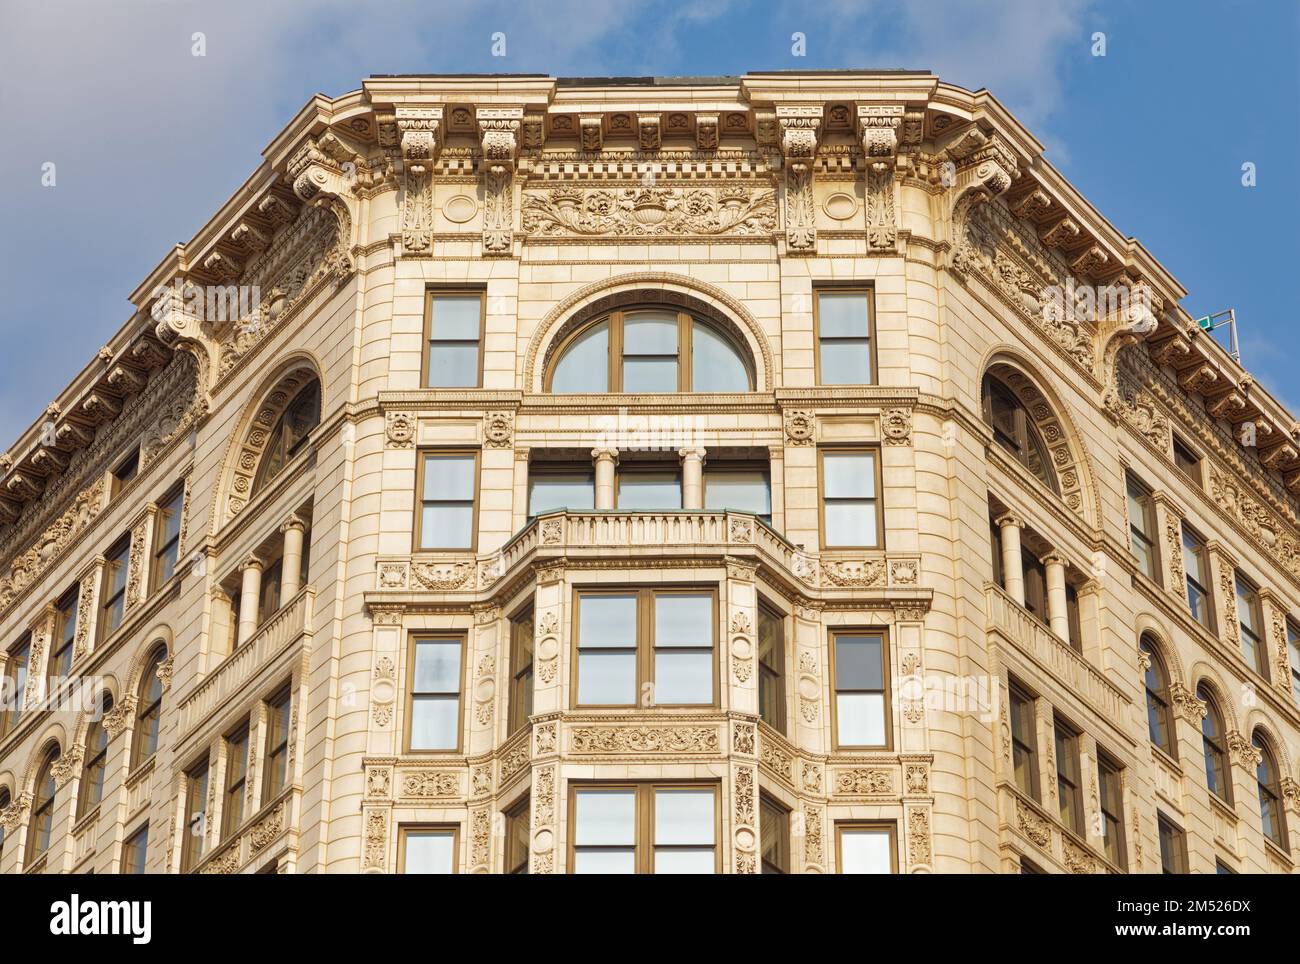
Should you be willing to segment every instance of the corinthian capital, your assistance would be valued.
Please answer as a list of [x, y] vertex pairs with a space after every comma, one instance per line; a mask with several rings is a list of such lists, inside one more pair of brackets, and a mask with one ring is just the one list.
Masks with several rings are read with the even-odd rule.
[[476, 113], [483, 154], [483, 162], [494, 174], [513, 170], [518, 155], [520, 131], [524, 113], [522, 107], [507, 107], [503, 108], [479, 108]]
[[425, 107], [398, 107], [394, 112], [401, 153], [404, 162], [412, 173], [423, 173], [433, 165], [441, 148], [443, 131], [443, 108], [439, 106]]
[[857, 109], [857, 124], [864, 152], [873, 169], [879, 173], [894, 166], [897, 158], [898, 140], [898, 131], [902, 124], [904, 113], [903, 105], [888, 104], [884, 105], [859, 105]]

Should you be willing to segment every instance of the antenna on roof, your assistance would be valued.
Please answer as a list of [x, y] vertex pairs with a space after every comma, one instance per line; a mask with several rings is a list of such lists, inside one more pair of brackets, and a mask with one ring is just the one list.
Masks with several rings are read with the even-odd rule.
[[1230, 308], [1196, 319], [1195, 323], [1200, 329], [1211, 333], [1221, 328], [1227, 327], [1229, 340], [1228, 349], [1230, 356], [1240, 364], [1241, 362], [1235, 313], [1235, 309]]

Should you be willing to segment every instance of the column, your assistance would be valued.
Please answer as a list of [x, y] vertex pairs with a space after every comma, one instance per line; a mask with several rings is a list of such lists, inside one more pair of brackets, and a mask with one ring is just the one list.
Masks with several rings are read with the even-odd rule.
[[246, 642], [253, 634], [258, 624], [258, 612], [261, 584], [261, 578], [264, 562], [258, 557], [252, 554], [241, 566], [241, 587], [239, 621], [236, 648]]
[[615, 508], [615, 468], [619, 451], [615, 448], [596, 448], [590, 453], [595, 461], [595, 509], [600, 510], [611, 510]]
[[1040, 559], [1046, 569], [1047, 597], [1050, 630], [1064, 641], [1069, 642], [1069, 625], [1067, 603], [1065, 573], [1065, 559], [1057, 552], [1051, 552]]
[[304, 537], [306, 526], [303, 520], [295, 514], [291, 514], [280, 529], [284, 537], [281, 570], [281, 599], [282, 605], [292, 599], [300, 590], [300, 577], [304, 544]]
[[1024, 525], [1023, 520], [1007, 512], [995, 520], [1000, 530], [1003, 575], [1007, 593], [1022, 607], [1025, 603], [1025, 593], [1021, 552], [1021, 530]]
[[687, 447], [679, 450], [679, 455], [682, 460], [682, 509], [699, 510], [704, 508], [703, 478], [702, 473], [706, 450], [702, 447]]

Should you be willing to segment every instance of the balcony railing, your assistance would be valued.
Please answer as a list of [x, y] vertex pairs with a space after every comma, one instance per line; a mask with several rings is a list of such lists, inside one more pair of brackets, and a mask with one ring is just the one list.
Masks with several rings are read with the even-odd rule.
[[1107, 719], [1118, 721], [1129, 702], [1127, 697], [1069, 645], [1040, 622], [996, 584], [986, 584], [987, 631], [998, 633], [1035, 664], [1053, 676], [1069, 690], [1079, 695], [1095, 711]]
[[238, 691], [264, 667], [298, 642], [310, 628], [314, 590], [310, 587], [304, 587], [258, 628], [254, 635], [225, 659], [204, 679], [194, 687], [181, 703], [181, 728], [183, 734], [187, 734], [230, 696]]

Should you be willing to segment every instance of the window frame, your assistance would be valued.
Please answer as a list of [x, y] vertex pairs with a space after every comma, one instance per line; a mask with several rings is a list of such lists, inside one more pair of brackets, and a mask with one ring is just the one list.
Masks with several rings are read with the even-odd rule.
[[[1129, 533], [1129, 555], [1137, 562], [1139, 572], [1158, 586], [1163, 586], [1161, 575], [1161, 559], [1157, 523], [1157, 516], [1153, 490], [1130, 470], [1125, 469], [1126, 493], [1126, 517]], [[1142, 557], [1134, 549], [1134, 540], [1139, 540], [1145, 544], [1149, 554], [1151, 573], [1143, 572]], [[1143, 530], [1136, 529], [1132, 518], [1131, 511], [1134, 492], [1139, 496], [1137, 500], [1142, 513]]]
[[[97, 642], [103, 642], [112, 636], [126, 621], [126, 595], [129, 582], [131, 535], [128, 533], [116, 541], [104, 555], [105, 561], [102, 574], [97, 633]], [[111, 625], [110, 613], [120, 598], [122, 605], [121, 616], [116, 625]], [[115, 593], [111, 592], [115, 577], [120, 568], [123, 573], [121, 590]]]
[[[981, 380], [981, 393], [980, 404], [983, 420], [992, 432], [993, 442], [1009, 457], [1056, 495], [1060, 495], [1060, 484], [1052, 458], [1051, 452], [1023, 400], [1004, 380], [987, 370]], [[1014, 410], [1014, 434], [1010, 435], [995, 424], [993, 406], [995, 393], [1002, 395]], [[1035, 472], [1029, 463], [1028, 453], [1033, 450], [1043, 469], [1044, 477]], [[1003, 441], [1004, 436], [1010, 444]]]
[[[1261, 813], [1261, 831], [1267, 842], [1289, 855], [1290, 851], [1289, 837], [1281, 778], [1282, 774], [1278, 762], [1278, 755], [1274, 750], [1272, 740], [1257, 728], [1252, 732], [1251, 745], [1261, 753], [1261, 763], [1256, 767], [1255, 778]], [[1266, 796], [1269, 802], [1276, 834], [1270, 831], [1263, 813]], [[1268, 765], [1272, 782], [1266, 783], [1259, 778], [1259, 770], [1264, 764]]]
[[[790, 821], [791, 809], [769, 795], [759, 792], [759, 868], [761, 874], [779, 874], [788, 875], [793, 872], [793, 856], [791, 846]], [[765, 855], [763, 840], [763, 829], [768, 826], [769, 817], [777, 822], [777, 843], [782, 866], [770, 864]]]
[[730, 474], [757, 473], [761, 475], [766, 485], [768, 500], [768, 511], [766, 515], [754, 513], [750, 513], [768, 526], [772, 525], [773, 506], [770, 461], [766, 462], [759, 459], [719, 459], [705, 463], [701, 475], [701, 502], [703, 511], [718, 512], [728, 511], [735, 512], [746, 512], [750, 510], [732, 509], [707, 509], [709, 478], [713, 476]]
[[[440, 756], [462, 754], [465, 738], [465, 708], [468, 677], [467, 657], [468, 645], [468, 631], [462, 630], [431, 630], [412, 631], [408, 635], [406, 672], [407, 676], [405, 689], [404, 752], [412, 754]], [[414, 749], [411, 742], [415, 696], [414, 685], [415, 681], [417, 644], [421, 642], [445, 642], [454, 641], [460, 645], [459, 674], [459, 688], [456, 694], [457, 708], [456, 742], [454, 747], [433, 749]], [[447, 693], [430, 691], [429, 694], [445, 696]]]
[[1286, 638], [1288, 658], [1290, 670], [1292, 695], [1295, 701], [1300, 705], [1300, 626], [1288, 616], [1284, 621], [1284, 631]]
[[[1149, 633], [1143, 633], [1139, 640], [1139, 649], [1146, 654], [1152, 667], [1144, 672], [1143, 688], [1147, 709], [1148, 735], [1150, 744], [1171, 760], [1177, 761], [1177, 731], [1170, 686], [1171, 677], [1166, 662], [1154, 637]], [[1151, 731], [1151, 716], [1153, 711], [1158, 715], [1163, 725], [1168, 746], [1163, 746], [1155, 740]], [[1148, 677], [1154, 669], [1162, 681], [1160, 692], [1151, 689]]]
[[[509, 618], [510, 638], [509, 688], [507, 714], [507, 734], [517, 733], [527, 726], [532, 713], [519, 713], [520, 707], [524, 705], [523, 697], [525, 685], [528, 689], [527, 707], [532, 709], [535, 686], [536, 642], [535, 611], [531, 601]], [[522, 663], [522, 649], [519, 635], [525, 623], [532, 638], [527, 664]]]
[[[476, 553], [478, 548], [482, 464], [481, 449], [465, 447], [446, 447], [430, 446], [417, 449], [414, 517], [412, 529], [412, 552], [417, 554], [438, 552], [459, 553]], [[424, 489], [426, 462], [429, 457], [471, 457], [474, 463], [474, 477], [470, 502], [472, 507], [470, 545], [457, 547], [423, 545], [423, 519], [426, 502], [435, 505], [463, 505], [465, 500], [451, 499], [424, 500]]]
[[[887, 628], [863, 626], [834, 626], [827, 629], [831, 691], [832, 745], [835, 750], [862, 750], [892, 752], [894, 739], [893, 698], [891, 671], [891, 637]], [[839, 731], [838, 695], [841, 691], [838, 682], [838, 669], [836, 657], [836, 641], [838, 636], [878, 636], [881, 641], [880, 649], [881, 655], [882, 697], [884, 745], [841, 743]], [[871, 690], [845, 690], [842, 692], [876, 692]]]
[[[1102, 852], [1111, 863], [1123, 870], [1127, 870], [1127, 852], [1124, 813], [1124, 768], [1102, 749], [1098, 748], [1096, 756], [1098, 787], [1097, 795], [1102, 832]], [[1116, 837], [1113, 857], [1110, 851], [1108, 830], [1113, 826]], [[1108, 786], [1113, 790], [1114, 798], [1107, 805]], [[1111, 811], [1110, 806], [1115, 806], [1116, 813]]]
[[[1157, 811], [1158, 832], [1157, 839], [1160, 851], [1162, 875], [1185, 875], [1189, 873], [1189, 868], [1186, 845], [1186, 834], [1184, 829], [1178, 826], [1162, 812]], [[1166, 849], [1165, 845], [1166, 833], [1169, 839], [1173, 867], [1166, 863]]]
[[897, 821], [871, 820], [844, 820], [835, 822], [835, 836], [836, 874], [844, 874], [844, 866], [842, 840], [845, 833], [862, 832], [877, 833], [886, 832], [888, 836], [891, 868], [889, 874], [899, 874], [897, 827]]
[[[759, 718], [781, 735], [785, 735], [788, 727], [787, 656], [787, 622], [789, 614], [779, 609], [760, 595], [757, 602], [757, 621], [755, 647], [756, 681], [759, 692]], [[774, 619], [779, 629], [779, 644], [777, 648], [780, 663], [775, 669], [769, 668], [762, 658], [761, 628], [765, 612], [769, 619]], [[776, 693], [774, 700], [776, 721], [768, 720], [763, 713], [762, 684], [765, 674], [773, 676]]]
[[[1056, 761], [1057, 809], [1059, 822], [1078, 838], [1084, 839], [1086, 830], [1086, 814], [1084, 810], [1080, 733], [1057, 716], [1053, 717], [1054, 756]], [[1067, 820], [1064, 804], [1067, 786], [1070, 791], [1068, 795], [1073, 807], [1072, 813], [1076, 815], [1074, 820]], [[1073, 762], [1072, 774], [1063, 769], [1065, 761]]]
[[[184, 526], [184, 507], [185, 483], [181, 482], [167, 493], [158, 503], [158, 510], [155, 516], [154, 527], [152, 561], [150, 577], [150, 590], [156, 591], [180, 570], [180, 536]], [[170, 511], [175, 511], [181, 518], [175, 538], [164, 541]], [[175, 549], [175, 558], [170, 576], [164, 578], [162, 562], [168, 551], [173, 545]]]
[[[165, 645], [156, 647], [151, 653], [145, 664], [144, 671], [139, 682], [139, 691], [137, 695], [137, 705], [133, 722], [130, 772], [135, 772], [156, 755], [161, 726], [161, 714], [162, 706], [166, 693], [159, 680], [158, 699], [147, 702], [145, 697], [152, 685], [151, 681], [157, 679], [157, 669], [167, 657], [168, 649]], [[142, 732], [141, 725], [143, 720], [155, 712], [153, 748], [147, 753], [143, 752], [144, 742], [140, 739]]]
[[[47, 676], [52, 682], [60, 677], [70, 674], [75, 656], [75, 647], [81, 587], [80, 583], [76, 583], [60, 597], [55, 606], [56, 612], [56, 622], [50, 644], [47, 671]], [[61, 674], [56, 672], [60, 658], [65, 653], [67, 657], [68, 674]], [[73, 631], [68, 633], [69, 625]]]
[[[525, 518], [528, 523], [540, 516], [561, 511], [586, 512], [595, 511], [595, 470], [593, 462], [530, 460], [528, 464], [525, 500]], [[592, 509], [585, 509], [568, 506], [563, 508], [547, 509], [540, 513], [533, 515], [532, 508], [533, 483], [539, 479], [549, 477], [558, 477], [568, 475], [583, 475], [590, 481]]]
[[[1267, 682], [1271, 682], [1271, 678], [1267, 648], [1267, 638], [1264, 626], [1262, 599], [1259, 587], [1239, 569], [1234, 569], [1234, 604], [1238, 627], [1239, 654], [1250, 670]], [[1252, 618], [1253, 627], [1249, 629], [1241, 617], [1241, 607], [1243, 602], [1247, 603], [1247, 608]], [[1246, 659], [1247, 638], [1252, 642], [1253, 662]]]
[[[425, 291], [422, 337], [420, 388], [424, 390], [457, 390], [478, 389], [483, 387], [485, 351], [487, 288], [481, 285], [453, 286], [440, 285], [427, 287]], [[480, 297], [480, 312], [477, 344], [478, 350], [477, 376], [473, 386], [433, 386], [429, 384], [429, 375], [432, 344], [432, 308], [435, 297], [457, 297], [466, 298], [476, 294]], [[469, 344], [467, 339], [437, 339], [441, 344]]]
[[[267, 433], [267, 441], [258, 458], [250, 491], [250, 498], [263, 491], [291, 465], [294, 460], [304, 451], [312, 433], [320, 426], [323, 415], [324, 392], [321, 380], [313, 376], [298, 388], [279, 412]], [[276, 454], [275, 449], [283, 443], [286, 417], [304, 396], [314, 389], [316, 394], [315, 423], [280, 455], [280, 465], [272, 471], [270, 461]]]
[[[1203, 475], [1202, 470], [1203, 460], [1187, 442], [1175, 432], [1172, 438], [1172, 456], [1175, 466], [1183, 476], [1192, 481], [1200, 488], [1203, 484]], [[1184, 463], [1191, 463], [1189, 467]]]
[[[248, 816], [246, 801], [248, 790], [248, 760], [253, 734], [251, 720], [245, 720], [223, 738], [225, 755], [225, 762], [223, 776], [221, 824], [219, 838], [223, 844], [238, 830]], [[238, 800], [239, 818], [232, 822], [232, 799]], [[242, 748], [237, 758], [232, 751], [242, 742]], [[238, 762], [238, 770], [232, 768], [232, 761]]]
[[[59, 792], [58, 782], [53, 773], [53, 766], [61, 758], [63, 750], [55, 743], [46, 750], [35, 776], [31, 801], [26, 823], [26, 847], [25, 864], [29, 865], [47, 856], [54, 842], [54, 818], [57, 807]], [[48, 822], [43, 831], [38, 828], [41, 820]], [[42, 797], [47, 784], [50, 789], [48, 798]]]
[[[710, 662], [712, 698], [711, 703], [663, 703], [652, 699], [651, 707], [690, 710], [718, 709], [721, 705], [721, 674], [719, 664], [722, 637], [719, 632], [720, 598], [718, 584], [694, 585], [653, 585], [635, 584], [624, 586], [598, 585], [573, 586], [571, 601], [570, 684], [572, 696], [570, 703], [574, 710], [595, 710], [625, 708], [643, 708], [641, 698], [647, 684], [655, 684], [654, 601], [658, 595], [710, 595], [712, 603], [712, 637]], [[636, 666], [634, 702], [610, 704], [579, 703], [579, 659], [581, 652], [581, 596], [636, 596], [636, 637], [634, 658]], [[692, 650], [699, 647], [678, 647], [683, 650]]]
[[723, 843], [720, 781], [704, 779], [668, 779], [637, 781], [570, 780], [568, 790], [567, 874], [575, 875], [578, 825], [576, 801], [579, 791], [634, 791], [633, 835], [633, 875], [654, 874], [655, 849], [655, 795], [658, 790], [709, 790], [713, 792], [715, 874], [723, 873]]
[[147, 820], [124, 839], [122, 846], [122, 854], [119, 866], [119, 873], [126, 874], [134, 874], [136, 871], [126, 869], [129, 864], [134, 864], [134, 851], [138, 849], [140, 869], [139, 873], [143, 874], [147, 872], [149, 823]]
[[[288, 749], [296, 738], [292, 717], [293, 691], [291, 684], [287, 684], [266, 700], [266, 726], [265, 745], [261, 755], [263, 763], [261, 804], [264, 806], [280, 796], [293, 782], [294, 775], [288, 768]], [[284, 742], [277, 742], [275, 721], [282, 713], [286, 721]], [[285, 771], [283, 783], [276, 787], [277, 761], [282, 753], [285, 760]]]
[[[503, 853], [503, 873], [509, 875], [528, 875], [531, 870], [531, 828], [530, 824], [531, 812], [531, 798], [526, 794], [522, 799], [502, 810], [505, 821], [505, 827]], [[517, 838], [512, 831], [518, 821], [522, 821], [524, 832], [522, 857], [515, 852], [517, 848]]]
[[[679, 461], [650, 459], [642, 460], [637, 459], [616, 465], [614, 476], [614, 511], [619, 513], [642, 512], [670, 512], [687, 511], [682, 508], [684, 501], [684, 474], [683, 467]], [[624, 480], [627, 476], [669, 474], [676, 476], [678, 496], [678, 509], [641, 509], [621, 506], [621, 493]]]
[[[1227, 750], [1227, 734], [1223, 715], [1218, 700], [1202, 680], [1197, 686], [1194, 692], [1197, 699], [1205, 703], [1207, 713], [1202, 719], [1200, 728], [1202, 737], [1202, 763], [1206, 770], [1208, 792], [1229, 808], [1234, 808], [1232, 787], [1233, 779], [1232, 762]], [[1210, 786], [1209, 773], [1209, 760], [1212, 752], [1221, 765], [1223, 793]], [[1212, 721], [1217, 734], [1213, 739], [1205, 733], [1206, 723]]]
[[[812, 284], [813, 346], [815, 384], [819, 386], [864, 385], [879, 385], [879, 376], [874, 285], [853, 283], [839, 284], [828, 282], [819, 282]], [[820, 305], [822, 293], [837, 294], [859, 294], [865, 297], [867, 308], [867, 336], [870, 380], [866, 382], [823, 382], [820, 362], [822, 343], [820, 320]], [[827, 340], [833, 342], [853, 341], [858, 340], [842, 336], [830, 336]]]
[[[884, 551], [887, 547], [885, 524], [882, 461], [882, 446], [871, 444], [831, 444], [818, 447], [817, 458], [819, 543], [823, 550], [847, 551], [867, 550]], [[824, 459], [828, 452], [834, 454], [855, 454], [870, 455], [874, 464], [874, 505], [876, 517], [876, 545], [831, 544], [827, 541], [825, 511], [827, 501], [825, 486]], [[837, 498], [833, 501], [850, 501]]]
[[4, 671], [5, 684], [13, 688], [13, 706], [0, 710], [0, 738], [4, 738], [20, 725], [29, 708], [26, 704], [26, 695], [27, 683], [30, 678], [31, 634], [29, 631], [22, 634], [19, 638], [6, 652], [6, 661]]
[[[208, 841], [211, 815], [208, 811], [207, 801], [210, 793], [212, 776], [210, 759], [206, 756], [183, 772], [186, 790], [186, 798], [184, 818], [181, 830], [182, 839], [180, 859], [180, 873], [190, 872], [200, 864], [208, 850]], [[191, 829], [196, 819], [201, 821], [202, 833], [194, 834]], [[202, 790], [196, 793], [196, 782], [202, 779]]]
[[[104, 718], [112, 709], [114, 702], [111, 693], [105, 692], [99, 702], [98, 717], [91, 720], [88, 726], [84, 746], [84, 757], [78, 789], [75, 820], [79, 821], [100, 805], [102, 800], [103, 782], [107, 767], [108, 750], [111, 740], [104, 725]], [[92, 771], [99, 767], [98, 788], [99, 793], [94, 800], [90, 799], [91, 789], [97, 787]], [[103, 749], [95, 749], [94, 740], [98, 734], [104, 734]]]
[[460, 825], [453, 823], [435, 823], [411, 822], [413, 823], [399, 823], [397, 837], [397, 874], [406, 874], [407, 840], [411, 833], [450, 836], [452, 840], [452, 856], [450, 873], [454, 875], [460, 873], [461, 852], [460, 847]]
[[[1041, 783], [1039, 769], [1040, 761], [1039, 756], [1036, 699], [1017, 681], [1008, 681], [1008, 713], [1011, 730], [1012, 748], [1012, 765], [1011, 780], [1020, 792], [1029, 796], [1032, 801], [1042, 804]], [[1032, 745], [1023, 745], [1024, 741], [1017, 735], [1017, 711], [1010, 701], [1014, 698], [1022, 702], [1027, 719], [1020, 722], [1028, 724]], [[1021, 787], [1016, 776], [1016, 749], [1021, 749], [1027, 755], [1030, 789]]]
[[[1203, 577], [1211, 574], [1209, 554], [1205, 539], [1183, 519], [1180, 526], [1180, 543], [1183, 555], [1184, 585], [1184, 598], [1192, 619], [1212, 633], [1215, 633], [1215, 599], [1211, 586], [1204, 585], [1192, 576], [1186, 563], [1188, 553], [1195, 555]], [[1203, 605], [1204, 618], [1199, 617], [1191, 610], [1191, 591], [1194, 587], [1200, 595]]]
[[[140, 456], [140, 447], [136, 445], [118, 458], [109, 472], [111, 478], [109, 498], [111, 502], [139, 476], [140, 468], [139, 462]], [[130, 472], [124, 471], [129, 467]]]

